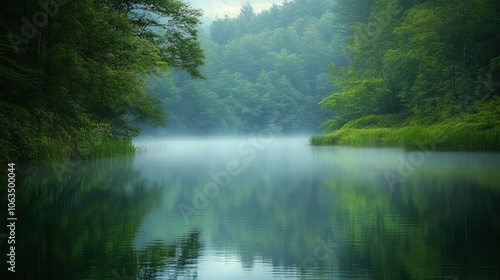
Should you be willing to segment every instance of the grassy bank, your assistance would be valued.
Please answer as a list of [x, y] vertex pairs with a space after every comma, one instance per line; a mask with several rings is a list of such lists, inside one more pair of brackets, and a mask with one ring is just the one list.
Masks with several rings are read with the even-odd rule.
[[390, 147], [401, 148], [407, 150], [425, 150], [448, 151], [500, 151], [500, 129], [482, 130], [473, 125], [452, 126], [442, 125], [424, 126], [409, 126], [394, 128], [343, 128], [331, 134], [321, 135], [311, 137], [310, 142], [314, 146], [331, 145], [337, 145], [357, 147]]
[[78, 160], [96, 158], [103, 158], [116, 156], [131, 155], [135, 154], [136, 148], [130, 139], [116, 140], [108, 140], [91, 143], [76, 145], [65, 144], [48, 138], [45, 138], [40, 141], [36, 145], [34, 158], [38, 161], [53, 161]]
[[408, 150], [464, 151], [500, 151], [500, 97], [495, 97], [490, 100], [478, 102], [467, 107], [458, 108], [449, 106], [436, 109], [434, 113], [409, 116], [401, 115], [370, 115], [349, 121], [330, 134], [314, 136], [310, 138], [310, 143], [317, 146], [328, 145], [337, 145], [357, 147], [393, 147]]

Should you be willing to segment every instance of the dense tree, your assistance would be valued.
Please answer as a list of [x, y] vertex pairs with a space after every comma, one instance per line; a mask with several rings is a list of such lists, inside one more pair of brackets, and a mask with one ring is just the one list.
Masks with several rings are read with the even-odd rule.
[[65, 145], [89, 141], [89, 135], [100, 141], [110, 138], [129, 138], [140, 133], [137, 124], [164, 125], [163, 108], [144, 90], [147, 75], [170, 67], [186, 71], [193, 76], [201, 77], [198, 67], [203, 63], [203, 53], [198, 40], [197, 26], [201, 12], [180, 1], [155, 1], [85, 0], [81, 1], [65, 1], [2, 3], [0, 57], [2, 64], [0, 74], [3, 91], [0, 106], [9, 109], [0, 111], [1, 136], [0, 151], [2, 158], [42, 159], [48, 156], [39, 145], [48, 141]]
[[[179, 103], [175, 106], [185, 108], [182, 112], [174, 108], [166, 108], [171, 120], [184, 120], [177, 124], [169, 123], [176, 127], [183, 127], [182, 131], [171, 128], [171, 132], [200, 134], [213, 133], [249, 133], [266, 128], [273, 128], [276, 132], [289, 133], [300, 131], [316, 131], [324, 116], [316, 104], [333, 90], [328, 78], [328, 64], [331, 58], [339, 60], [339, 64], [345, 64], [345, 58], [342, 52], [342, 42], [337, 40], [340, 36], [335, 25], [334, 13], [331, 1], [294, 1], [274, 6], [257, 14], [249, 2], [243, 6], [235, 18], [224, 17], [211, 23], [209, 36], [201, 36], [202, 44], [206, 52], [206, 66], [200, 69], [207, 80], [199, 82], [198, 86], [205, 89], [196, 92], [201, 95], [208, 94], [217, 100], [205, 106], [213, 107], [220, 113], [221, 121], [213, 121], [209, 118], [202, 118], [195, 106], [183, 106], [184, 102], [191, 102], [190, 92], [183, 90]], [[178, 88], [183, 88], [187, 80], [176, 78]], [[168, 96], [168, 90], [162, 90], [164, 94]], [[207, 130], [208, 126], [214, 129]], [[178, 77], [178, 73], [173, 74]]]
[[239, 33], [238, 27], [236, 23], [227, 16], [224, 17], [226, 18], [214, 21], [210, 27], [210, 31], [211, 39], [215, 42], [219, 44], [224, 44], [237, 37]]
[[464, 111], [479, 101], [486, 102], [496, 92], [492, 82], [498, 74], [495, 62], [500, 54], [495, 47], [500, 37], [490, 31], [500, 26], [493, 14], [499, 11], [494, 1], [414, 1], [376, 0], [366, 22], [360, 22], [354, 25], [353, 33], [345, 50], [350, 58], [348, 67], [331, 65], [334, 82], [339, 91], [322, 100], [321, 105], [325, 108], [332, 109], [333, 117], [323, 124], [329, 130], [338, 129], [348, 122], [374, 115], [378, 116], [389, 115], [419, 123], [436, 123]]

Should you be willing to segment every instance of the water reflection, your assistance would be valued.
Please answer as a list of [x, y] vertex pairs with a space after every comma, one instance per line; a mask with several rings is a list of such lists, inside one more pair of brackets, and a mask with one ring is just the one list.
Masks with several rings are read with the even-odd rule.
[[200, 239], [200, 232], [194, 231], [185, 236], [178, 239], [170, 244], [156, 243], [149, 244], [146, 248], [137, 252], [139, 271], [137, 277], [132, 279], [156, 279], [161, 278], [166, 279], [198, 279], [198, 260], [202, 246]]
[[[132, 167], [133, 158], [119, 158], [111, 160], [90, 161], [71, 166], [71, 172], [60, 177], [51, 165], [42, 165], [25, 166], [18, 169], [17, 208], [18, 220], [16, 230], [16, 272], [6, 274], [4, 279], [111, 279], [113, 270], [119, 270], [125, 266], [129, 274], [136, 275], [138, 271], [135, 260], [136, 256], [130, 246], [138, 224], [155, 201], [160, 189], [156, 186], [146, 184], [144, 177]], [[1, 243], [2, 251], [6, 250], [5, 243]]]
[[[49, 165], [24, 166], [19, 172], [18, 208], [19, 226], [17, 230], [16, 279], [339, 279], [427, 279], [475, 279], [494, 278], [500, 275], [495, 261], [500, 250], [499, 198], [500, 156], [496, 154], [437, 153], [430, 155], [391, 185], [386, 174], [401, 174], [402, 166], [411, 159], [412, 154], [392, 149], [356, 149], [333, 147], [309, 147], [305, 139], [276, 139], [261, 143], [243, 138], [226, 140], [164, 142], [136, 157], [84, 162], [60, 180]], [[237, 162], [240, 172], [232, 173], [227, 162]], [[182, 206], [192, 207], [188, 220]], [[5, 253], [7, 244], [2, 242], [0, 247]], [[213, 192], [206, 192], [209, 183]]]
[[[348, 164], [343, 159], [348, 158], [328, 153], [319, 153], [337, 166], [344, 166], [342, 176], [337, 174], [324, 181], [325, 187], [331, 191], [331, 196], [341, 196], [342, 199], [332, 205], [331, 212], [332, 218], [341, 221], [348, 235], [350, 249], [341, 260], [341, 269], [353, 278], [412, 279], [490, 279], [498, 277], [500, 270], [494, 263], [500, 250], [498, 239], [493, 237], [500, 233], [500, 225], [497, 216], [500, 212], [500, 182], [500, 158], [498, 154], [462, 153], [441, 153], [430, 156], [412, 170], [411, 175], [407, 176], [392, 188], [387, 188], [390, 184], [384, 175], [389, 171], [396, 175], [412, 155], [393, 150], [378, 156], [368, 156], [375, 150], [351, 149]], [[365, 156], [355, 156], [358, 152]]]

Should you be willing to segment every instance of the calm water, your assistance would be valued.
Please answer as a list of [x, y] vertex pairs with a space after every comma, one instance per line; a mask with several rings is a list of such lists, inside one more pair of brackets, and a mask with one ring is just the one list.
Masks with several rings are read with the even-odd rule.
[[[139, 143], [148, 150], [133, 157], [46, 165], [20, 166], [17, 170], [16, 274], [2, 271], [2, 279], [327, 279], [500, 279], [500, 154], [482, 153], [408, 153], [393, 149], [356, 149], [341, 147], [310, 147], [306, 138], [281, 139], [257, 138], [159, 141]], [[3, 238], [0, 247], [5, 259], [7, 244]], [[6, 193], [2, 192], [2, 200], [6, 202]]]

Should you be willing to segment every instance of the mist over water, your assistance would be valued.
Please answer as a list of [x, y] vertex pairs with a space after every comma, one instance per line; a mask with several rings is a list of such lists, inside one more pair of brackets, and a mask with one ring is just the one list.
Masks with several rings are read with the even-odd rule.
[[[248, 137], [228, 138], [187, 138], [136, 140], [143, 150], [134, 156], [83, 162], [60, 180], [49, 165], [39, 164], [22, 167], [24, 194], [19, 204], [23, 222], [17, 239], [25, 241], [19, 257], [19, 266], [27, 266], [39, 261], [47, 262], [48, 268], [57, 273], [49, 279], [64, 279], [76, 275], [81, 279], [93, 279], [106, 275], [113, 279], [124, 274], [135, 279], [302, 279], [331, 279], [374, 278], [398, 279], [408, 274], [411, 278], [470, 279], [499, 274], [499, 270], [494, 262], [500, 229], [498, 222], [500, 192], [499, 187], [500, 153], [467, 153], [407, 152], [395, 149], [360, 149], [344, 147], [314, 147], [309, 145], [307, 137], [280, 137], [269, 134], [256, 134]], [[20, 275], [32, 279], [31, 273], [43, 273], [37, 270]], [[45, 249], [34, 255], [28, 254], [41, 246]]]
[[[491, 192], [498, 199], [498, 189], [495, 182], [500, 162], [500, 155], [483, 153], [430, 153], [417, 162], [417, 154], [394, 149], [361, 149], [341, 147], [311, 147], [306, 137], [285, 137], [275, 138], [241, 137], [237, 138], [193, 138], [144, 142], [146, 151], [136, 157], [134, 164], [143, 174], [165, 184], [161, 204], [146, 217], [139, 230], [134, 243], [137, 251], [156, 241], [167, 244], [179, 236], [195, 230], [200, 231], [206, 254], [199, 259], [199, 273], [210, 279], [228, 279], [247, 276], [251, 279], [271, 279], [272, 275], [291, 278], [306, 274], [313, 279], [344, 276], [348, 278], [358, 276], [366, 269], [370, 278], [375, 277], [377, 268], [373, 263], [365, 267], [363, 253], [357, 251], [379, 240], [379, 246], [394, 246], [393, 256], [381, 257], [383, 262], [403, 261], [396, 255], [405, 250], [393, 242], [392, 236], [409, 240], [418, 236], [418, 240], [441, 236], [448, 241], [436, 244], [427, 244], [428, 250], [440, 250], [450, 244], [458, 248], [467, 247], [473, 242], [471, 222], [464, 228], [464, 216], [471, 215], [462, 207], [468, 205], [487, 216], [479, 227], [491, 222], [493, 212], [498, 214], [498, 206], [491, 213], [470, 201], [466, 202], [465, 194]], [[317, 261], [314, 257], [318, 237], [330, 246], [328, 260]], [[439, 223], [426, 224], [431, 220], [415, 220], [417, 216], [405, 212], [413, 208], [438, 215]], [[421, 235], [412, 229], [429, 226], [433, 227], [433, 232]], [[445, 255], [441, 257], [453, 263], [465, 260], [459, 256]], [[347, 259], [355, 262], [355, 268], [346, 269]], [[428, 277], [441, 277], [443, 272], [431, 272]], [[414, 253], [412, 257], [429, 258], [423, 253]], [[394, 183], [388, 173], [402, 178]], [[370, 231], [379, 227], [386, 228], [377, 234]], [[396, 267], [394, 273], [403, 273], [404, 267]], [[354, 230], [362, 230], [361, 235], [352, 235]], [[233, 164], [235, 174], [226, 166]], [[436, 266], [431, 259], [425, 265]], [[230, 273], [220, 268], [230, 266]], [[381, 215], [382, 221], [372, 220]], [[463, 230], [468, 230], [467, 239]]]

